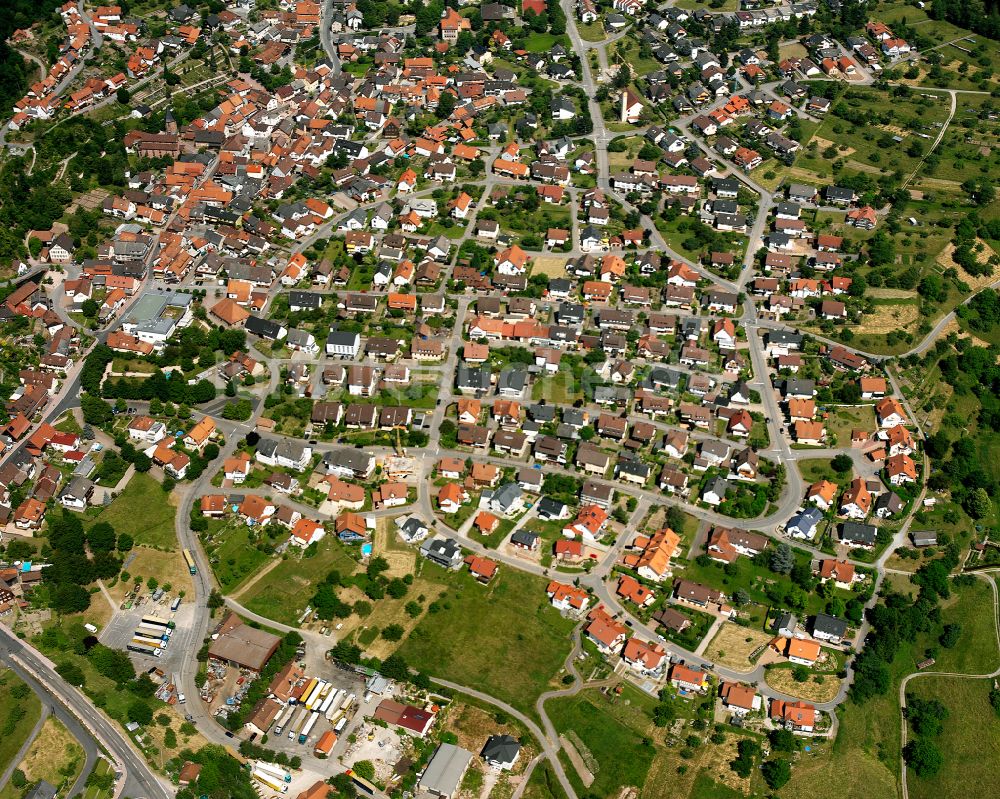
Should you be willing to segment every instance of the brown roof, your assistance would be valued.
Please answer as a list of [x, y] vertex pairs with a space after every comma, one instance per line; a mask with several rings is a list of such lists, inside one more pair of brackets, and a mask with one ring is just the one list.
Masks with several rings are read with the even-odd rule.
[[275, 675], [269, 686], [269, 693], [282, 702], [286, 702], [291, 695], [291, 689], [298, 682], [304, 678], [305, 674], [303, 670], [298, 666], [297, 662], [293, 660], [287, 664], [284, 668]]
[[281, 709], [281, 705], [268, 697], [259, 701], [255, 706], [250, 717], [247, 722], [263, 732], [267, 731]]
[[203, 766], [199, 763], [195, 763], [188, 761], [182, 768], [179, 774], [178, 779], [180, 785], [185, 786], [197, 779]]
[[225, 323], [231, 325], [238, 324], [245, 321], [250, 315], [249, 311], [238, 304], [232, 299], [228, 298], [224, 298], [211, 307], [211, 313]]

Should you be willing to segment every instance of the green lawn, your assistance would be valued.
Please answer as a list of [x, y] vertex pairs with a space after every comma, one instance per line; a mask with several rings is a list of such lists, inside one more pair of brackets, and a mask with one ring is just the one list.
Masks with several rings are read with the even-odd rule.
[[158, 369], [155, 365], [140, 359], [132, 359], [120, 357], [116, 357], [112, 362], [112, 372], [116, 374], [133, 373], [152, 374]]
[[[82, 745], [69, 733], [64, 724], [54, 716], [49, 716], [38, 736], [34, 739], [19, 767], [31, 783], [45, 780], [61, 792], [74, 784], [85, 763], [85, 756]], [[0, 792], [0, 799], [17, 799], [25, 794], [25, 790], [16, 788], [11, 781]]]
[[806, 459], [798, 461], [798, 466], [801, 474], [804, 480], [809, 483], [813, 483], [823, 479], [839, 484], [851, 478], [851, 473], [842, 474], [835, 471], [831, 466], [831, 458], [816, 458], [812, 459]]
[[[713, 780], [707, 774], [699, 774], [696, 778], [690, 795], [690, 799], [742, 799], [743, 795], [742, 793], [730, 787], [717, 782]], [[679, 5], [683, 5], [683, 1]]]
[[38, 698], [12, 670], [4, 669], [0, 673], [0, 725], [6, 725], [11, 717], [16, 720], [10, 733], [0, 736], [0, 774], [6, 769], [29, 736], [40, 716], [41, 703]]
[[[757, 566], [750, 558], [740, 557], [735, 563], [735, 573], [727, 573], [726, 568], [723, 564], [713, 561], [703, 567], [695, 560], [690, 561], [678, 576], [682, 578], [720, 589], [730, 595], [738, 589], [746, 591], [752, 603], [742, 610], [749, 616], [755, 627], [759, 628], [764, 619], [763, 615], [772, 604], [767, 592], [771, 585], [776, 584], [783, 589], [783, 595], [794, 586], [789, 577], [774, 573], [765, 566]], [[814, 592], [807, 595], [806, 612], [811, 614], [823, 610], [826, 601], [818, 594]], [[808, 564], [811, 558], [806, 551], [792, 549], [798, 563]], [[845, 601], [851, 598], [852, 593], [835, 588], [834, 594]]]
[[621, 63], [617, 60], [620, 56], [621, 61], [630, 65], [634, 73], [641, 77], [658, 70], [662, 66], [652, 57], [643, 57], [640, 53], [640, 48], [638, 43], [634, 38], [626, 37], [619, 40], [609, 48], [608, 56], [609, 64]]
[[875, 421], [874, 406], [869, 405], [861, 406], [843, 406], [832, 409], [826, 424], [827, 432], [830, 439], [829, 446], [845, 447], [850, 446], [852, 430], [856, 428], [863, 429], [870, 432], [875, 429]]
[[302, 551], [296, 547], [290, 547], [287, 557], [249, 588], [242, 601], [250, 610], [283, 623], [294, 625], [315, 594], [317, 584], [332, 570], [336, 569], [346, 576], [353, 574], [357, 567], [356, 562], [349, 557], [343, 544], [333, 535], [328, 535], [320, 542], [317, 554], [310, 558], [302, 558]]
[[577, 23], [577, 29], [580, 36], [583, 40], [591, 42], [599, 42], [604, 40], [607, 36], [602, 23], [599, 21], [587, 24]]
[[127, 533], [133, 536], [135, 543], [163, 550], [174, 550], [177, 544], [174, 522], [175, 508], [170, 503], [160, 484], [150, 474], [136, 473], [122, 492], [110, 505], [96, 512], [90, 511], [86, 523], [88, 527], [99, 521], [111, 524], [118, 533]]
[[224, 593], [229, 593], [266, 563], [270, 556], [256, 547], [256, 539], [248, 526], [238, 519], [234, 518], [225, 522], [211, 521], [207, 532], [200, 534], [200, 538], [213, 570]]
[[943, 755], [944, 763], [940, 772], [933, 777], [920, 778], [910, 771], [907, 777], [908, 794], [915, 799], [984, 799], [995, 796], [997, 765], [1000, 761], [1000, 717], [990, 705], [988, 698], [992, 680], [969, 680], [928, 676], [911, 681], [908, 686], [909, 692], [923, 699], [938, 699], [949, 709], [949, 718], [944, 721], [941, 735], [933, 739]]
[[551, 544], [562, 538], [562, 531], [569, 520], [565, 519], [560, 520], [558, 519], [548, 521], [533, 517], [525, 523], [523, 529], [529, 532], [533, 532], [539, 535], [542, 540]]
[[546, 760], [540, 762], [534, 770], [522, 795], [524, 799], [566, 799], [566, 794], [550, 763]]
[[682, 632], [678, 634], [661, 627], [660, 632], [669, 640], [690, 651], [694, 651], [706, 634], [714, 621], [714, 617], [709, 614], [679, 605], [674, 605], [673, 609], [690, 619], [693, 623]]
[[546, 704], [546, 710], [556, 729], [570, 740], [594, 776], [594, 783], [586, 789], [574, 769], [567, 770], [569, 777], [579, 795], [609, 797], [616, 796], [623, 786], [643, 786], [656, 753], [655, 747], [644, 745], [644, 734], [611, 712], [608, 698], [596, 690], [587, 690], [573, 697], [551, 701]]
[[[112, 795], [112, 791], [102, 789], [92, 785], [87, 788], [83, 794], [83, 799], [111, 799]], [[107, 760], [100, 758], [94, 768], [92, 774], [102, 777], [113, 772], [111, 765]]]
[[[892, 97], [886, 91], [869, 87], [850, 86], [838, 101], [857, 113], [867, 115], [872, 124], [855, 125], [831, 112], [814, 131], [807, 131], [802, 141], [804, 146], [791, 168], [778, 165], [776, 172], [788, 174], [793, 181], [802, 178], [802, 172], [814, 174], [813, 183], [834, 182], [833, 161], [840, 159], [844, 165], [843, 174], [860, 173], [876, 174], [898, 170], [906, 174], [913, 170], [919, 161], [919, 156], [909, 155], [907, 148], [916, 133], [935, 135], [934, 122], [944, 121], [948, 114], [947, 96], [943, 94], [925, 97], [915, 92], [908, 98]], [[890, 122], [903, 130], [903, 142], [897, 144], [891, 140], [896, 131], [882, 126], [887, 118], [882, 116], [891, 108]], [[838, 154], [832, 159], [825, 156], [826, 142], [833, 142]], [[820, 140], [814, 148], [809, 146], [815, 136]]]
[[951, 598], [942, 603], [942, 620], [946, 623], [959, 623], [963, 630], [957, 645], [950, 649], [941, 648], [933, 670], [974, 674], [990, 673], [1000, 665], [1000, 657], [995, 626], [995, 617], [992, 611], [993, 594], [986, 581], [978, 578], [973, 585], [954, 590]]
[[558, 35], [547, 33], [534, 33], [527, 37], [525, 44], [525, 49], [529, 52], [537, 53], [546, 52], [552, 49], [555, 44], [560, 43], [565, 47], [569, 48], [569, 43], [566, 35]]
[[574, 624], [551, 607], [544, 592], [546, 581], [504, 566], [488, 587], [481, 586], [465, 571], [447, 572], [430, 563], [423, 563], [420, 576], [441, 582], [446, 590], [398, 650], [411, 666], [431, 675], [484, 691], [533, 716], [535, 698], [546, 690], [570, 651], [570, 632]]
[[82, 434], [82, 428], [71, 413], [66, 413], [54, 426], [59, 432], [72, 433], [78, 435]]
[[474, 492], [470, 494], [470, 500], [459, 506], [458, 510], [452, 514], [443, 514], [439, 517], [445, 525], [454, 530], [459, 530], [469, 518], [478, 513], [479, 509], [479, 492]]
[[506, 538], [511, 532], [516, 524], [516, 521], [512, 519], [502, 519], [493, 532], [487, 536], [480, 536], [480, 540], [484, 546], [490, 549], [496, 549]]
[[560, 371], [554, 375], [548, 376], [534, 382], [532, 389], [532, 401], [538, 401], [544, 399], [551, 403], [567, 405], [571, 404], [582, 397], [582, 393], [578, 390], [574, 375], [569, 371]]

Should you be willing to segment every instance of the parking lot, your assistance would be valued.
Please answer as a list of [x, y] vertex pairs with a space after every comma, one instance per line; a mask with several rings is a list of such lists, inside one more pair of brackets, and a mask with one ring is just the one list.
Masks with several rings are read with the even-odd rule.
[[169, 643], [160, 657], [134, 652], [128, 652], [137, 668], [144, 671], [154, 665], [168, 674], [179, 670], [187, 651], [192, 644], [190, 639], [194, 624], [194, 604], [182, 602], [177, 611], [172, 614], [170, 607], [173, 596], [166, 593], [157, 603], [152, 601], [150, 592], [143, 589], [130, 608], [117, 610], [98, 636], [99, 641], [110, 648], [126, 651], [136, 628], [143, 616], [151, 615], [174, 623], [175, 627], [171, 632]]
[[[361, 676], [353, 671], [338, 668], [330, 662], [323, 660], [318, 668], [307, 669], [308, 679], [315, 677], [332, 684], [331, 691], [343, 690], [347, 695], [354, 694], [356, 698], [347, 713], [348, 722], [338, 735], [338, 740], [329, 758], [338, 758], [348, 744], [347, 740], [366, 711], [370, 712], [375, 705], [364, 705], [365, 684]], [[291, 724], [287, 723], [280, 734], [275, 734], [276, 720], [269, 732], [267, 746], [274, 750], [301, 757], [304, 763], [312, 762], [317, 765], [322, 762], [314, 756], [314, 746], [325, 731], [332, 729], [331, 723], [324, 718], [319, 719], [309, 732], [309, 737], [305, 743], [299, 743], [299, 725], [294, 723], [298, 716], [296, 711], [291, 717]], [[239, 682], [241, 675], [240, 669], [222, 667], [219, 663], [216, 679], [212, 680], [213, 670], [210, 664], [209, 675], [214, 694], [210, 712], [224, 716], [229, 708], [237, 708], [243, 692], [249, 686], [247, 682]], [[240, 738], [248, 737], [245, 730], [238, 734]], [[232, 700], [233, 705], [227, 705], [227, 699]]]

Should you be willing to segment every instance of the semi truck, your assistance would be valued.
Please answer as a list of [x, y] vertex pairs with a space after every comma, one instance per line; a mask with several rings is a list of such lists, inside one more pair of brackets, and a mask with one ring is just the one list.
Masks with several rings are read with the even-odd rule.
[[306, 744], [312, 729], [315, 725], [316, 721], [320, 718], [320, 714], [311, 712], [300, 730], [298, 738], [298, 742], [301, 744]]
[[254, 766], [255, 770], [271, 775], [278, 780], [289, 784], [292, 780], [292, 776], [289, 771], [276, 764], [263, 761], [257, 761]]
[[281, 711], [274, 729], [274, 734], [281, 734], [282, 730], [286, 727], [288, 723], [295, 711], [296, 707], [297, 706], [289, 704]]
[[127, 646], [129, 651], [150, 655], [159, 658], [162, 654], [162, 648], [158, 647], [154, 643], [144, 639], [133, 638]]
[[306, 716], [310, 713], [306, 708], [300, 706], [300, 710], [295, 716], [293, 720], [289, 725], [288, 738], [290, 739], [294, 739], [297, 733], [297, 732], [305, 721]]
[[288, 789], [288, 785], [273, 776], [255, 769], [252, 772], [252, 777], [259, 782], [277, 792], [282, 793], [287, 793]]
[[325, 716], [326, 716], [331, 706], [333, 705], [341, 691], [330, 689], [319, 708], [319, 712]]
[[144, 642], [161, 649], [165, 649], [169, 643], [166, 640], [143, 633], [139, 631], [135, 631], [133, 634], [133, 640]]
[[167, 629], [141, 623], [135, 629], [136, 634], [140, 634], [146, 637], [153, 638], [157, 640], [168, 640], [169, 637]]
[[327, 682], [320, 680], [304, 703], [309, 710], [313, 710], [319, 701], [324, 689], [329, 685]]
[[307, 684], [305, 689], [299, 697], [297, 701], [300, 705], [304, 705], [307, 699], [315, 688], [319, 681], [317, 678], [311, 678]]
[[163, 619], [154, 615], [144, 615], [141, 620], [142, 623], [161, 627], [172, 630], [175, 626], [175, 622]]

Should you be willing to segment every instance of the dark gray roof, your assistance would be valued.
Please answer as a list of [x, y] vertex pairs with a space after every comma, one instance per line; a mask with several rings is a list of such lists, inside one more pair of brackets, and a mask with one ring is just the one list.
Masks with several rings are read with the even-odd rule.
[[554, 516], [559, 516], [565, 507], [564, 503], [547, 496], [541, 498], [537, 504], [536, 510], [539, 515]]
[[509, 508], [521, 497], [522, 491], [521, 487], [517, 483], [509, 482], [499, 487], [492, 496], [491, 501], [506, 510]]
[[522, 530], [518, 530], [511, 535], [511, 542], [517, 544], [524, 546], [532, 547], [537, 543], [539, 536], [534, 533]]
[[790, 519], [788, 526], [803, 531], [808, 531], [814, 528], [821, 520], [823, 516], [822, 512], [815, 506], [809, 506], [798, 513]]
[[842, 541], [873, 546], [876, 540], [877, 530], [874, 526], [870, 525], [853, 522], [844, 522], [841, 527], [841, 533], [840, 537]]
[[847, 622], [843, 620], [824, 613], [820, 613], [815, 616], [813, 623], [814, 632], [821, 632], [829, 636], [834, 637], [843, 638], [847, 630]]
[[322, 295], [311, 292], [301, 291], [290, 291], [288, 295], [289, 307], [300, 307], [312, 309], [317, 309], [322, 305], [323, 299]]
[[264, 338], [274, 340], [279, 337], [282, 327], [279, 323], [252, 315], [246, 320], [245, 329], [252, 334]]
[[519, 742], [508, 734], [490, 736], [487, 740], [481, 753], [482, 757], [487, 760], [503, 763], [511, 762], [518, 754], [521, 748]]

